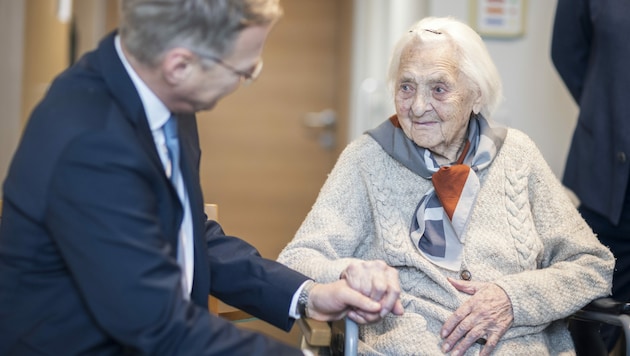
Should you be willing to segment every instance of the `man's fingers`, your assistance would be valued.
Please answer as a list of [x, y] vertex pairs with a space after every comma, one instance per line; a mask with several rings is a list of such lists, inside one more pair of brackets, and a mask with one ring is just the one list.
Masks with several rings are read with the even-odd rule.
[[366, 323], [372, 323], [378, 321], [382, 319], [379, 313], [369, 313], [362, 311], [358, 310], [354, 310], [352, 311], [348, 313], [348, 314], [350, 318], [350, 313], [356, 314], [360, 319], [362, 321], [356, 321], [363, 324]]
[[366, 324], [369, 322], [364, 318], [365, 317], [358, 312], [353, 310], [352, 310], [348, 312], [346, 316], [358, 324]]
[[369, 313], [375, 313], [379, 312], [381, 308], [381, 304], [378, 302], [373, 300], [369, 297], [364, 295], [360, 292], [354, 290], [350, 288], [346, 288], [343, 292], [343, 300], [347, 305], [352, 307], [356, 309], [365, 311]]
[[404, 313], [404, 309], [399, 299], [398, 294], [400, 293], [387, 293], [383, 299], [379, 301], [374, 300], [357, 291], [348, 288], [344, 293], [343, 301], [352, 308], [348, 314], [353, 313], [359, 316], [358, 320], [352, 319], [359, 323], [374, 322], [380, 319], [390, 312], [394, 312], [394, 314], [401, 315]]

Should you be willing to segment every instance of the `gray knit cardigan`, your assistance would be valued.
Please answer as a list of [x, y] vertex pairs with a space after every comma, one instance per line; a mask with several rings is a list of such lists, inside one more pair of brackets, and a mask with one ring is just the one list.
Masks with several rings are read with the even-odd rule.
[[[402, 288], [401, 299], [406, 312], [403, 316], [387, 316], [380, 322], [360, 327], [360, 353], [366, 355], [441, 355], [439, 331], [445, 321], [469, 296], [458, 291], [447, 282], [447, 277], [459, 278], [461, 271], [469, 271], [473, 280], [494, 282], [506, 292], [513, 306], [514, 322], [495, 349], [495, 355], [574, 355], [574, 349], [564, 319], [596, 297], [607, 296], [610, 291], [614, 258], [608, 249], [600, 243], [579, 214], [535, 145], [523, 132], [509, 128], [505, 142], [490, 168], [479, 173], [481, 188], [466, 228], [463, 261], [460, 271], [449, 271], [434, 265], [419, 253], [410, 240], [409, 231], [412, 214], [421, 197], [432, 187], [431, 182], [413, 173], [392, 158], [368, 135], [361, 136], [345, 149], [328, 178], [311, 210], [294, 238], [279, 255], [279, 261], [321, 282], [330, 282], [338, 279], [341, 272], [354, 259], [381, 260], [398, 269]], [[475, 344], [465, 355], [477, 355], [482, 347]]]

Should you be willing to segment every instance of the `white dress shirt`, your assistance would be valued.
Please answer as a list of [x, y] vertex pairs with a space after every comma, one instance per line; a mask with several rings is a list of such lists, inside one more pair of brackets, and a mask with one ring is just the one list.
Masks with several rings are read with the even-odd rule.
[[[168, 150], [165, 143], [165, 138], [163, 130], [164, 125], [170, 117], [171, 113], [161, 100], [153, 93], [136, 73], [127, 60], [122, 50], [118, 34], [115, 38], [115, 45], [117, 53], [132, 81], [141, 99], [157, 150], [165, 170], [165, 174], [170, 178], [173, 169], [177, 169], [180, 167], [172, 167], [168, 154]], [[182, 277], [182, 284], [183, 294], [186, 299], [189, 299], [192, 288], [192, 284], [194, 260], [193, 233], [191, 211], [187, 191], [184, 185], [183, 179], [181, 174], [179, 174], [175, 183], [176, 188], [182, 204], [184, 208], [184, 215], [179, 233], [178, 262], [183, 270]]]

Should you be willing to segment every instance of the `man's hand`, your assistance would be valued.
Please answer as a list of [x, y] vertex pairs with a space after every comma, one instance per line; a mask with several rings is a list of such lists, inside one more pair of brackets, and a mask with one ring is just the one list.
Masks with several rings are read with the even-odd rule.
[[350, 264], [342, 273], [338, 281], [326, 284], [317, 284], [311, 289], [307, 308], [309, 316], [318, 320], [327, 321], [340, 319], [346, 316], [358, 323], [363, 324], [379, 320], [389, 312], [399, 315], [403, 314], [404, 310], [399, 299], [400, 291], [398, 272], [393, 268], [388, 266], [382, 261], [361, 261]]
[[449, 282], [460, 291], [473, 296], [464, 303], [447, 319], [442, 328], [441, 335], [444, 340], [442, 346], [442, 352], [451, 352], [451, 355], [462, 355], [479, 339], [485, 340], [480, 356], [489, 355], [494, 349], [500, 339], [513, 323], [513, 312], [511, 303], [508, 296], [500, 287], [493, 283], [487, 283], [454, 280], [449, 278]]
[[322, 284], [318, 283], [313, 286], [310, 292], [307, 307], [307, 313], [310, 318], [322, 321], [327, 321], [338, 320], [344, 317], [355, 309], [363, 310], [369, 313], [378, 313], [381, 307], [380, 303], [374, 301], [351, 288], [345, 280], [339, 280], [332, 283]]

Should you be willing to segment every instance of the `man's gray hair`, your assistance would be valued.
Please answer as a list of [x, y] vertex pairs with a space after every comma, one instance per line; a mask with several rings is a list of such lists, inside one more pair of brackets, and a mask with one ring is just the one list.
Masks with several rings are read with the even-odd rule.
[[119, 29], [122, 41], [128, 51], [138, 60], [148, 65], [155, 65], [159, 60], [161, 55], [170, 49], [177, 47], [184, 47], [196, 53], [213, 55], [221, 57], [230, 51], [239, 32], [248, 26], [267, 25], [277, 20], [283, 14], [278, 0], [122, 0], [121, 9], [121, 21]]
[[410, 45], [418, 45], [426, 41], [444, 41], [444, 45], [454, 45], [461, 73], [469, 79], [480, 93], [481, 97], [481, 114], [489, 119], [502, 100], [502, 83], [497, 69], [481, 37], [469, 26], [459, 21], [449, 17], [438, 18], [434, 17], [426, 17], [415, 24], [398, 40], [390, 59], [388, 78], [388, 86], [394, 95], [396, 91], [396, 82], [401, 56], [406, 47]]

